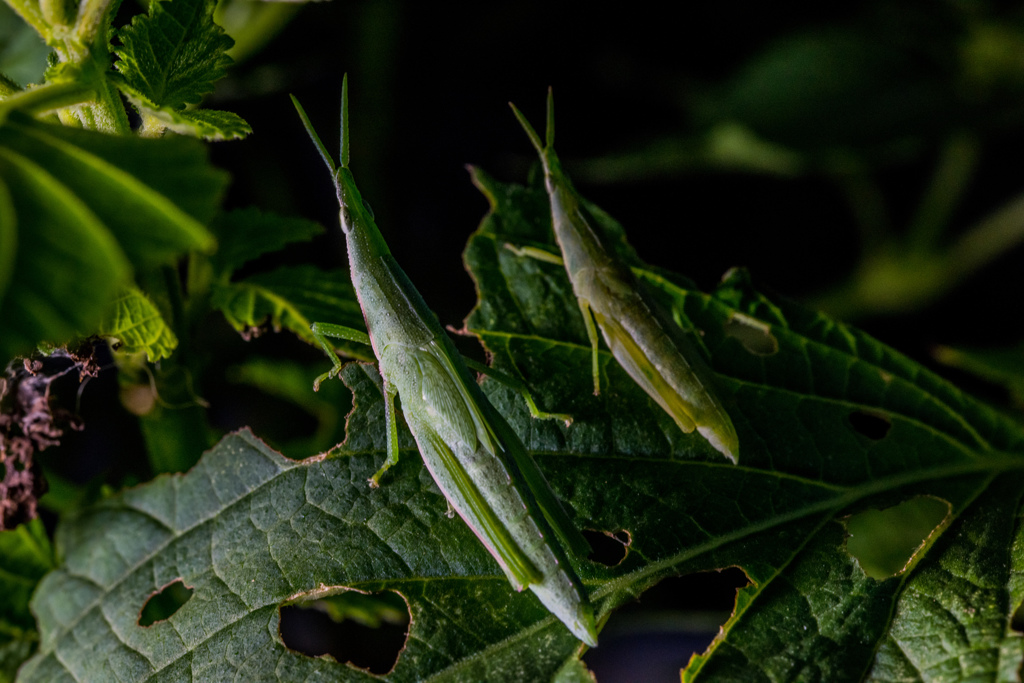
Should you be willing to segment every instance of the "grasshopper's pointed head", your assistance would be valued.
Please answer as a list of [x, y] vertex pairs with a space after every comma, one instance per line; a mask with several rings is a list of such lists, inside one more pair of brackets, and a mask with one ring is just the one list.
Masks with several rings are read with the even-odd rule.
[[551, 190], [553, 185], [568, 185], [569, 181], [562, 169], [560, 161], [554, 147], [554, 135], [555, 131], [554, 120], [553, 91], [549, 86], [547, 104], [546, 134], [543, 144], [539, 135], [521, 112], [510, 101], [509, 105], [538, 153], [544, 170], [546, 182]]
[[340, 165], [334, 173], [334, 179], [340, 207], [340, 221], [343, 232], [347, 235], [360, 225], [365, 225], [374, 221], [374, 215], [370, 206], [362, 197], [349, 166], [350, 153], [349, 132], [348, 96], [347, 73], [343, 78], [341, 101], [341, 122]]

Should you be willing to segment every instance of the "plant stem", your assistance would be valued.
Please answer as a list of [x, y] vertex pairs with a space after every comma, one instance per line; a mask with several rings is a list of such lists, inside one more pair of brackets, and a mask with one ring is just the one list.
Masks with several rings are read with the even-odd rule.
[[108, 13], [120, 3], [109, 0], [83, 0], [75, 24], [74, 37], [84, 45], [91, 45], [95, 49], [100, 46], [105, 50], [106, 36], [100, 36], [101, 30], [109, 25]]
[[131, 126], [117, 90], [109, 81], [102, 77], [96, 80], [96, 96], [93, 102], [78, 109], [83, 125], [89, 129], [124, 135], [131, 135]]
[[9, 112], [18, 109], [34, 114], [39, 114], [58, 109], [84, 103], [96, 98], [96, 91], [92, 84], [82, 81], [54, 81], [15, 93], [0, 100], [0, 120], [5, 119]]

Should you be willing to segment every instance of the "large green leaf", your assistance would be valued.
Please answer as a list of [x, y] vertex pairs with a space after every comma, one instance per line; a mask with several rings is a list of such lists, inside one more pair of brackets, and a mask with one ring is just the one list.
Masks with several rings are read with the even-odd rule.
[[[111, 499], [63, 526], [58, 539], [66, 559], [64, 567], [46, 577], [33, 604], [41, 629], [40, 653], [22, 669], [20, 680], [262, 680], [300, 681], [318, 674], [324, 680], [371, 680], [371, 675], [327, 660], [310, 658], [287, 651], [277, 639], [278, 605], [303, 594], [341, 585], [366, 590], [394, 589], [404, 595], [413, 614], [413, 633], [392, 678], [419, 681], [429, 671], [492, 681], [514, 664], [524, 673], [520, 680], [533, 680], [576, 650], [579, 643], [529, 594], [515, 594], [494, 562], [459, 518], [448, 518], [446, 502], [420, 464], [408, 432], [401, 435], [405, 457], [386, 486], [372, 491], [366, 483], [382, 456], [382, 398], [367, 366], [351, 365], [344, 372], [361, 405], [350, 419], [349, 440], [335, 457], [296, 462], [281, 457], [245, 431], [226, 438], [186, 475], [163, 477]], [[152, 593], [178, 578], [195, 591], [190, 600], [165, 622], [139, 627], [139, 611]], [[539, 641], [546, 645], [539, 658], [534, 651]], [[77, 640], [78, 633], [89, 633], [88, 642]], [[506, 639], [510, 629], [520, 637]], [[494, 622], [496, 605], [502, 618]]]
[[[1010, 629], [1010, 616], [1024, 598], [1019, 502], [1024, 486], [1024, 433], [1019, 425], [976, 402], [937, 376], [857, 330], [755, 291], [742, 271], [732, 272], [712, 296], [693, 290], [681, 276], [638, 269], [643, 281], [678, 323], [698, 331], [740, 438], [739, 465], [730, 465], [699, 436], [684, 434], [605, 352], [601, 354], [602, 394], [592, 395], [589, 345], [563, 269], [512, 254], [505, 243], [551, 245], [544, 189], [503, 185], [477, 173], [494, 209], [470, 241], [466, 255], [481, 301], [467, 321], [494, 354], [496, 364], [527, 379], [541, 408], [572, 412], [573, 424], [532, 420], [519, 394], [489, 379], [483, 389], [520, 435], [581, 528], [630, 533], [629, 553], [615, 568], [570, 557], [601, 618], [667, 576], [738, 565], [751, 578], [719, 640], [687, 670], [688, 680], [1012, 680], [1024, 659], [1023, 640]], [[580, 643], [528, 593], [516, 594], [461, 519], [447, 517], [445, 501], [420, 463], [408, 432], [401, 431], [402, 460], [375, 492], [364, 483], [383, 461], [386, 440], [379, 375], [366, 365], [350, 365], [341, 373], [355, 395], [345, 443], [332, 456], [292, 462], [270, 451], [246, 431], [227, 438], [186, 475], [164, 477], [116, 496], [62, 526], [58, 538], [66, 564], [43, 581], [33, 601], [41, 636], [40, 652], [22, 669], [21, 680], [363, 680], [369, 673], [287, 651], [277, 636], [278, 604], [337, 587], [400, 592], [413, 613], [409, 640], [388, 680], [581, 680]], [[882, 580], [868, 577], [845, 547], [846, 516], [922, 496], [945, 500], [951, 512], [900, 573]], [[149, 595], [178, 578], [195, 593], [168, 621], [139, 627], [138, 612]], [[614, 222], [602, 214], [599, 223], [622, 236]]]
[[141, 140], [107, 135], [41, 123], [13, 113], [0, 129], [0, 181], [6, 191], [0, 191], [0, 322], [0, 366], [13, 356], [30, 352], [41, 340], [59, 343], [76, 334], [93, 333], [121, 287], [128, 283], [132, 271], [170, 262], [190, 249], [211, 250], [215, 242], [202, 223], [213, 217], [226, 177], [208, 165], [202, 145], [186, 139]]

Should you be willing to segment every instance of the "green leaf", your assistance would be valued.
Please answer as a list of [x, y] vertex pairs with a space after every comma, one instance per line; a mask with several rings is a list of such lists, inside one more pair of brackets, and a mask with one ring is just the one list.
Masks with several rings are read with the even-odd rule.
[[[34, 122], [24, 117], [12, 116], [11, 122], [0, 130], [0, 145], [31, 158], [82, 199], [113, 232], [134, 264], [143, 267], [169, 262], [186, 249], [212, 250], [215, 240], [201, 223], [209, 219], [216, 207], [225, 179], [224, 174], [206, 166], [205, 150], [182, 139], [142, 140], [94, 133]], [[187, 173], [197, 176], [186, 180]]]
[[[447, 504], [420, 466], [407, 433], [403, 434], [404, 459], [386, 487], [373, 492], [365, 482], [375, 470], [384, 443], [351, 435], [342, 457], [292, 462], [274, 453], [246, 431], [227, 437], [186, 475], [161, 478], [108, 500], [63, 527], [58, 535], [67, 563], [44, 580], [32, 605], [41, 626], [41, 652], [22, 669], [20, 681], [230, 679], [295, 681], [318, 675], [327, 680], [371, 680], [370, 674], [324, 659], [309, 658], [287, 650], [277, 636], [278, 606], [307, 592], [343, 585], [369, 591], [392, 589], [404, 595], [413, 613], [413, 632], [393, 674], [398, 680], [418, 680], [433, 672], [455, 679], [498, 680], [509, 671], [520, 671], [520, 680], [536, 680], [578, 648], [578, 642], [528, 593], [514, 594], [497, 566], [460, 519], [446, 516]], [[176, 614], [147, 628], [138, 625], [139, 611], [151, 593], [179, 578], [195, 592]], [[349, 366], [345, 377], [367, 401], [356, 422], [382, 417], [381, 395], [361, 366]], [[505, 640], [508, 627], [530, 636]], [[503, 605], [500, 623], [494, 623], [494, 604]], [[77, 640], [75, 634], [89, 632], [89, 645]], [[548, 646], [536, 652], [538, 637]], [[239, 653], [225, 658], [225, 648]]]
[[[531, 451], [576, 456], [569, 475], [546, 471], [590, 529], [630, 531], [630, 554], [591, 595], [606, 609], [626, 601], [664, 576], [739, 565], [754, 583], [740, 594], [737, 610], [711, 651], [688, 667], [687, 680], [795, 680], [810, 676], [832, 681], [862, 681], [874, 667], [890, 666], [875, 651], [891, 639], [894, 653], [913, 653], [912, 665], [900, 675], [929, 681], [934, 666], [949, 666], [980, 653], [967, 669], [992, 675], [1021, 666], [1020, 639], [1009, 627], [1010, 617], [1024, 598], [1024, 589], [1008, 590], [1021, 568], [1013, 532], [1024, 481], [1024, 437], [1020, 425], [974, 401], [940, 378], [860, 332], [788, 303], [760, 295], [742, 271], [733, 271], [711, 297], [690, 289], [675, 277], [649, 271], [639, 273], [663, 307], [678, 323], [697, 328], [720, 379], [719, 391], [740, 434], [740, 466], [723, 465], [701, 439], [681, 434], [604, 351], [601, 356], [603, 395], [594, 398], [586, 388], [589, 344], [563, 268], [512, 255], [504, 243], [552, 243], [543, 187], [506, 186], [477, 173], [494, 209], [471, 240], [465, 258], [480, 291], [480, 302], [466, 322], [495, 354], [495, 363], [524, 375], [543, 409], [569, 411], [576, 418], [567, 432], [542, 422], [525, 427]], [[928, 495], [951, 504], [951, 524], [915, 554], [906, 570], [883, 582], [868, 577], [844, 548], [844, 517], [849, 513], [888, 506]], [[943, 601], [940, 610], [960, 610], [942, 623], [922, 616], [927, 564], [959, 566], [927, 594]], [[994, 517], [981, 503], [984, 499], [1009, 507], [1000, 528], [966, 531], [980, 519]], [[1002, 540], [967, 558], [962, 550], [985, 534], [1000, 534]], [[772, 343], [752, 344], [733, 331], [739, 320]], [[857, 427], [865, 415], [884, 426], [880, 434]], [[964, 582], [967, 576], [992, 586], [992, 592], [978, 592]], [[901, 609], [915, 629], [899, 636]], [[588, 472], [588, 456], [602, 459], [601, 467]], [[515, 403], [512, 393], [499, 409], [506, 414]], [[941, 643], [945, 651], [927, 653], [930, 643]], [[975, 612], [989, 621], [961, 617]], [[879, 681], [898, 677], [872, 674]]]
[[31, 352], [40, 340], [63, 341], [79, 332], [94, 327], [119, 286], [127, 280], [131, 268], [123, 252], [105, 227], [81, 200], [41, 167], [25, 157], [3, 148], [0, 152], [0, 175], [8, 189], [7, 198], [10, 202], [1, 213], [17, 217], [17, 251], [8, 281], [18, 285], [7, 289], [0, 303], [0, 326], [5, 332], [0, 338], [0, 364], [4, 365], [14, 356]]
[[314, 341], [309, 327], [314, 322], [327, 321], [355, 328], [364, 328], [363, 318], [347, 272], [341, 270], [323, 271], [315, 267], [303, 265], [284, 267], [249, 277], [241, 281], [213, 286], [212, 307], [222, 311], [230, 324], [238, 331], [248, 331], [268, 323], [276, 330], [284, 327], [310, 343]]
[[122, 286], [127, 285], [133, 268], [144, 269], [173, 261], [189, 250], [211, 250], [214, 240], [201, 223], [213, 216], [226, 176], [208, 166], [202, 145], [184, 138], [145, 140], [118, 137], [41, 123], [14, 113], [0, 129], [0, 180], [7, 192], [0, 192], [0, 240], [5, 248], [0, 259], [0, 364], [5, 364], [11, 357], [29, 352], [42, 340], [61, 343], [70, 337], [94, 332]]
[[56, 566], [49, 540], [40, 520], [36, 519], [11, 530], [0, 532], [0, 681], [13, 681], [18, 667], [35, 649], [38, 638], [35, 621], [29, 610], [29, 600], [35, 587], [45, 574]]
[[119, 74], [112, 79], [140, 112], [148, 126], [153, 122], [179, 133], [215, 140], [241, 138], [251, 132], [249, 125], [236, 114], [224, 111], [190, 109], [213, 89], [213, 83], [224, 75], [233, 60], [225, 53], [235, 43], [212, 19], [217, 2], [209, 0], [157, 0], [149, 5], [149, 14], [134, 17], [131, 24], [114, 32], [122, 45], [113, 50], [120, 59], [114, 64]]
[[[488, 378], [482, 388], [519, 434], [579, 528], [629, 534], [628, 555], [615, 567], [569, 557], [603, 623], [611, 612], [666, 577], [737, 565], [751, 578], [720, 638], [686, 670], [686, 681], [1012, 679], [1024, 655], [1009, 618], [1024, 599], [1024, 534], [1019, 523], [1024, 481], [1024, 430], [932, 373], [855, 329], [755, 290], [744, 271], [733, 271], [712, 295], [696, 291], [682, 277], [639, 267], [637, 272], [672, 319], [698, 330], [740, 438], [740, 464], [731, 466], [702, 437], [683, 433], [604, 350], [600, 357], [602, 393], [593, 396], [589, 344], [563, 268], [515, 256], [504, 244], [551, 244], [544, 188], [508, 186], [476, 174], [495, 207], [471, 239], [465, 255], [481, 298], [468, 321], [493, 353], [495, 366], [525, 379], [542, 409], [570, 412], [574, 423], [532, 420], [519, 393]], [[383, 462], [386, 446], [380, 376], [368, 365], [350, 364], [341, 374], [355, 395], [345, 441], [333, 456], [287, 461], [244, 431], [226, 438], [189, 472], [126, 491], [61, 526], [58, 538], [66, 563], [41, 583], [33, 603], [41, 634], [40, 652], [22, 669], [22, 680], [370, 680], [369, 674], [329, 661], [287, 651], [278, 638], [278, 606], [341, 588], [402, 593], [412, 613], [410, 638], [388, 680], [585, 680], [578, 641], [528, 592], [514, 593], [496, 563], [459, 518], [448, 518], [446, 503], [422, 465], [407, 429], [398, 433], [402, 458], [374, 491], [364, 482]], [[881, 581], [868, 576], [845, 548], [848, 516], [925, 496], [949, 505], [950, 514], [896, 575]], [[176, 614], [145, 629], [136, 622], [148, 595], [179, 578], [195, 592]], [[772, 343], [751, 343], [752, 332]]]
[[4, 45], [0, 52], [0, 73], [21, 85], [42, 82], [47, 56], [50, 49], [31, 26], [15, 14], [6, 2], [0, 9], [0, 45]]
[[264, 254], [279, 250], [286, 245], [294, 242], [307, 241], [324, 232], [323, 227], [314, 222], [299, 218], [282, 216], [252, 207], [220, 214], [211, 227], [218, 240], [218, 251], [210, 258], [217, 275], [228, 275], [246, 263]]
[[102, 323], [99, 330], [100, 335], [114, 339], [120, 346], [119, 351], [130, 354], [145, 352], [151, 363], [169, 357], [178, 344], [177, 338], [156, 307], [143, 292], [134, 287], [129, 287], [113, 303], [112, 310]]
[[243, 138], [252, 132], [250, 125], [235, 113], [226, 111], [207, 109], [176, 109], [169, 107], [157, 107], [142, 98], [128, 97], [133, 105], [142, 113], [145, 118], [157, 123], [161, 127], [183, 135], [188, 135], [214, 141]]
[[121, 75], [118, 85], [127, 92], [157, 108], [181, 109], [190, 104], [198, 104], [204, 95], [213, 91], [213, 82], [221, 78], [232, 61], [225, 53], [234, 43], [212, 19], [216, 3], [208, 0], [158, 0], [150, 5], [149, 14], [134, 17], [131, 24], [115, 31], [115, 35], [122, 45], [113, 51], [120, 58], [114, 65]]

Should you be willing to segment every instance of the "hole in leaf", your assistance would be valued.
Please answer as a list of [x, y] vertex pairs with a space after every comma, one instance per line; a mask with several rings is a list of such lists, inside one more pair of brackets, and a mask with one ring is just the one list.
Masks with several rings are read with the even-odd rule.
[[386, 674], [394, 668], [407, 640], [411, 614], [405, 599], [398, 593], [390, 591], [368, 594], [347, 590], [339, 594], [303, 603], [281, 606], [280, 611], [280, 634], [285, 645], [291, 650], [314, 657], [328, 655], [340, 662], [347, 662], [375, 674]]
[[581, 531], [591, 547], [592, 552], [588, 555], [587, 559], [609, 567], [617, 566], [625, 559], [632, 541], [631, 536], [628, 531], [622, 530], [615, 532], [590, 530]]
[[1024, 632], [1024, 601], [1014, 610], [1010, 623], [1010, 628], [1019, 633]]
[[705, 651], [735, 607], [737, 590], [750, 584], [745, 573], [739, 568], [732, 567], [719, 571], [712, 571], [665, 579], [641, 595], [637, 601], [623, 606], [614, 612], [601, 632], [600, 647], [588, 650], [583, 659], [598, 681], [679, 681], [680, 670], [686, 666], [692, 654]]
[[155, 623], [168, 619], [182, 607], [192, 596], [194, 592], [193, 588], [186, 587], [181, 579], [177, 579], [151, 595], [142, 608], [139, 615], [138, 624], [143, 627], [148, 627]]
[[948, 502], [932, 497], [920, 496], [883, 510], [873, 509], [851, 515], [846, 521], [848, 537], [846, 543], [847, 552], [856, 559], [866, 575], [879, 580], [889, 578], [903, 571], [951, 510]]
[[878, 441], [884, 438], [887, 434], [892, 425], [890, 421], [885, 417], [876, 414], [863, 411], [857, 411], [850, 414], [848, 418], [851, 426], [860, 434], [872, 440]]
[[723, 326], [723, 330], [727, 337], [735, 338], [751, 354], [759, 356], [769, 356], [778, 352], [779, 348], [778, 341], [771, 332], [770, 325], [750, 316], [740, 313], [734, 312]]

